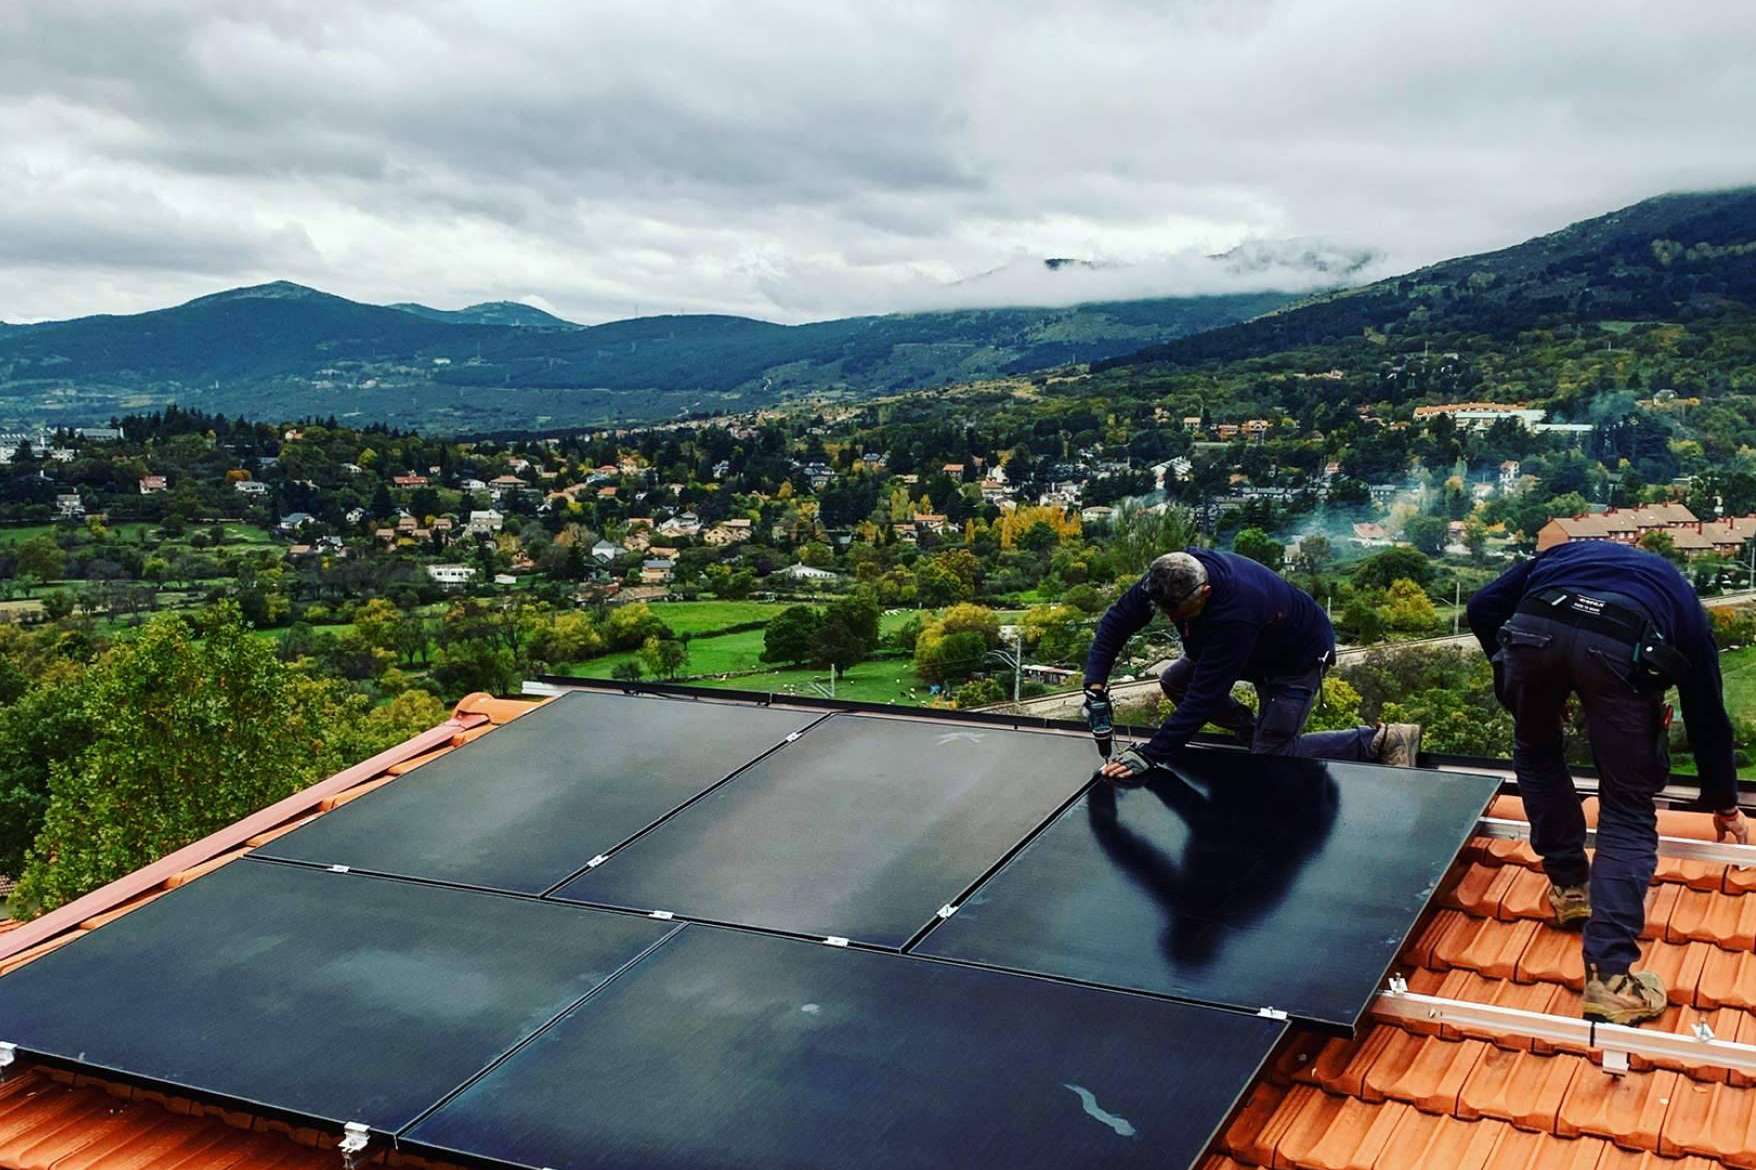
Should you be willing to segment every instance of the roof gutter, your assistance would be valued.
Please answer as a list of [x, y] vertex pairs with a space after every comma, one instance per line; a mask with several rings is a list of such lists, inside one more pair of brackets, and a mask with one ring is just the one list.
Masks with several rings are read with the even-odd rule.
[[0, 962], [75, 927], [82, 922], [149, 891], [179, 873], [247, 843], [249, 839], [315, 809], [323, 800], [348, 790], [383, 773], [390, 766], [450, 744], [455, 734], [492, 721], [486, 715], [462, 713], [370, 758], [319, 781], [247, 817], [0, 936]]

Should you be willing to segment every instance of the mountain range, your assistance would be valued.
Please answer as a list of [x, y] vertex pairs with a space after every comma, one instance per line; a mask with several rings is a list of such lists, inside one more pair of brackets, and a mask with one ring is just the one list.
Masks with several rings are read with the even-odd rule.
[[885, 392], [1092, 361], [1253, 317], [1291, 302], [1290, 293], [1262, 292], [1046, 308], [978, 309], [839, 319], [793, 326], [725, 315], [653, 316], [582, 327], [524, 305], [500, 302], [450, 312], [417, 305], [370, 306], [285, 281], [218, 293], [159, 311], [9, 327], [0, 333], [0, 423], [46, 420], [53, 424], [89, 422], [170, 402], [213, 412], [275, 418], [330, 414], [432, 430], [492, 429], [662, 418], [685, 412], [751, 408], [802, 391]]
[[[1353, 288], [1375, 257], [1300, 241], [1248, 245], [1215, 259], [1235, 274], [1300, 268], [1324, 274], [1331, 291], [1305, 296], [1273, 291], [1096, 303], [1062, 308], [967, 309], [848, 318], [792, 326], [722, 315], [656, 316], [585, 327], [512, 301], [444, 311], [418, 304], [368, 305], [284, 281], [218, 293], [162, 311], [0, 327], [0, 425], [86, 423], [171, 402], [210, 411], [273, 418], [330, 415], [438, 431], [497, 430], [658, 419], [686, 412], [747, 409], [806, 392], [873, 394], [1083, 364], [1097, 370], [1157, 366], [1192, 367], [1312, 347], [1418, 335], [1444, 342], [1461, 334], [1503, 335], [1564, 321], [1675, 320], [1756, 308], [1756, 188], [1654, 198], [1501, 251], [1457, 259]], [[1089, 263], [1060, 258], [1042, 263], [1055, 272], [1090, 270]]]

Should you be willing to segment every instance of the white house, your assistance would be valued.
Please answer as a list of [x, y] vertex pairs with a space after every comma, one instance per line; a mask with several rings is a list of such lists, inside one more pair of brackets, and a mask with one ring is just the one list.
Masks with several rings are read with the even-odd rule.
[[81, 497], [76, 493], [65, 493], [56, 495], [56, 505], [58, 515], [64, 518], [73, 518], [85, 516], [85, 508]]
[[477, 572], [475, 568], [459, 564], [432, 564], [427, 566], [427, 572], [430, 579], [436, 583], [448, 587], [460, 587], [468, 584], [475, 577]]
[[242, 480], [234, 484], [235, 490], [241, 494], [249, 496], [262, 496], [268, 494], [270, 490], [269, 485], [261, 481], [249, 480]]
[[819, 568], [802, 564], [793, 564], [776, 572], [775, 576], [788, 578], [795, 581], [829, 582], [842, 580], [840, 574]]
[[471, 535], [482, 536], [501, 532], [503, 525], [503, 515], [495, 509], [471, 511], [466, 529]]
[[614, 560], [623, 551], [621, 546], [608, 540], [601, 539], [592, 546], [591, 554], [594, 559], [606, 563]]

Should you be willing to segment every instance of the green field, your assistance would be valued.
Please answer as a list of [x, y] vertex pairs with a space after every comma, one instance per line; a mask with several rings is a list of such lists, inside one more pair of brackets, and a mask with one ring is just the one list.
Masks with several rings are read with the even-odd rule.
[[741, 601], [704, 600], [653, 604], [650, 608], [677, 634], [697, 634], [705, 631], [725, 629], [730, 626], [755, 621], [766, 621], [788, 606], [784, 603]]

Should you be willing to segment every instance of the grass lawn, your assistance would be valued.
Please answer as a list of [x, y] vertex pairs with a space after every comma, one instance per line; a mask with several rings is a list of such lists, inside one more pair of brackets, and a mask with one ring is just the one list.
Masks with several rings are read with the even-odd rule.
[[652, 604], [652, 611], [678, 634], [694, 634], [709, 630], [716, 630], [751, 621], [766, 621], [787, 607], [785, 603], [719, 600], [701, 600]]

